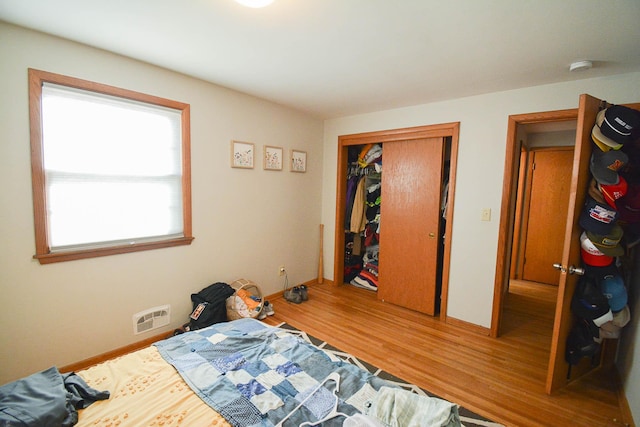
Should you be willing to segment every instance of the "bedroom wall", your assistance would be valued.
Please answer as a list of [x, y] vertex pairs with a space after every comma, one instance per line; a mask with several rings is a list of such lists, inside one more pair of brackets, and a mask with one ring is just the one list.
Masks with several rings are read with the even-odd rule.
[[[640, 102], [640, 72], [607, 78], [591, 79], [528, 88], [374, 113], [334, 119], [325, 121], [322, 221], [325, 225], [326, 236], [334, 236], [337, 156], [337, 140], [340, 135], [451, 122], [461, 122], [453, 224], [449, 289], [448, 316], [474, 324], [489, 328], [491, 323], [492, 305], [506, 143], [508, 115], [577, 108], [580, 94], [587, 93], [613, 103]], [[333, 257], [325, 259], [325, 276], [333, 277]], [[481, 208], [491, 208], [491, 222], [480, 221]], [[333, 239], [325, 238], [325, 253], [333, 253], [334, 245]]]
[[[325, 122], [322, 220], [325, 225], [325, 254], [334, 253], [337, 161], [337, 142], [340, 135], [460, 121], [460, 135], [453, 224], [448, 303], [447, 316], [490, 329], [491, 319], [506, 143], [508, 115], [576, 108], [580, 94], [587, 93], [613, 103], [640, 102], [640, 72], [611, 77], [588, 79], [560, 84], [547, 85], [379, 112], [329, 120]], [[625, 336], [622, 348], [626, 353], [624, 366], [620, 366], [628, 397], [637, 395], [638, 361], [633, 362], [640, 340], [637, 312]], [[325, 276], [333, 277], [333, 256], [325, 255]], [[491, 208], [491, 222], [480, 222], [481, 208]], [[636, 402], [634, 411], [636, 419], [640, 418]]]
[[[66, 365], [160, 333], [160, 329], [137, 335], [133, 335], [132, 314], [161, 304], [172, 304], [172, 324], [163, 330], [171, 330], [185, 322], [191, 309], [190, 294], [215, 281], [230, 282], [241, 277], [257, 281], [266, 296], [281, 291], [283, 282], [277, 267], [285, 265], [292, 284], [316, 278], [322, 183], [322, 122], [299, 112], [192, 78], [110, 53], [6, 24], [0, 23], [0, 174], [3, 184], [0, 193], [0, 384], [48, 367]], [[31, 257], [35, 254], [31, 188], [27, 81], [27, 67], [64, 74], [172, 99], [191, 104], [193, 231], [196, 240], [188, 246], [46, 265], [41, 265]], [[254, 142], [260, 155], [264, 144], [304, 150], [308, 153], [307, 173], [263, 171], [261, 156], [252, 170], [230, 168], [230, 143], [232, 139]]]

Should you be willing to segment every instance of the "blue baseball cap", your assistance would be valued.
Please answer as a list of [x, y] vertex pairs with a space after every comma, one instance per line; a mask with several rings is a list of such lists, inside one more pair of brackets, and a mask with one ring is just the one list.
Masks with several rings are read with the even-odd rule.
[[627, 291], [622, 278], [620, 275], [607, 275], [601, 280], [600, 284], [601, 292], [607, 299], [612, 312], [618, 312], [624, 309], [627, 304], [628, 296]]

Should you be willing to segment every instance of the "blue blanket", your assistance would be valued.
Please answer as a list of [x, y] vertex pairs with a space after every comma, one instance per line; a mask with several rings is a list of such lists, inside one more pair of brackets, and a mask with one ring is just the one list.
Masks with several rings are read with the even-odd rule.
[[[173, 365], [188, 384], [203, 400], [235, 426], [274, 426], [286, 419], [282, 426], [299, 425], [305, 421], [322, 419], [333, 409], [343, 414], [350, 415], [364, 412], [366, 406], [382, 386], [389, 385], [386, 381], [330, 355], [297, 337], [281, 329], [268, 326], [254, 319], [247, 318], [224, 323], [175, 336], [155, 344], [166, 361]], [[342, 425], [344, 418], [337, 417], [326, 421], [323, 425]], [[324, 381], [333, 373], [339, 373], [339, 385]]]

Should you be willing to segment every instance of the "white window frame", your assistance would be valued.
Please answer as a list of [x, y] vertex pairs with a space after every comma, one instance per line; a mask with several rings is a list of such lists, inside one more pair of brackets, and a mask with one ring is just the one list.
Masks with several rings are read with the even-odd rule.
[[[35, 69], [29, 69], [29, 105], [34, 219], [36, 251], [34, 258], [43, 264], [89, 258], [191, 244], [193, 240], [191, 215], [190, 148], [190, 106], [187, 104], [137, 92]], [[48, 223], [46, 175], [44, 160], [42, 94], [42, 88], [45, 83], [96, 93], [96, 96], [108, 96], [171, 109], [180, 112], [181, 151], [182, 217], [182, 233], [163, 236], [155, 236], [151, 239], [124, 239], [120, 241], [94, 245], [90, 242], [70, 249], [52, 251]]]

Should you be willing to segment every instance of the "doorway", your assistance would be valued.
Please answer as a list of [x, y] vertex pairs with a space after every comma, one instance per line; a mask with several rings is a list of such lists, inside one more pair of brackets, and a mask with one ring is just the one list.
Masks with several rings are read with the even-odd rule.
[[577, 120], [566, 120], [529, 123], [522, 119], [516, 120], [513, 144], [514, 156], [519, 161], [513, 168], [512, 180], [515, 191], [515, 205], [512, 212], [513, 230], [509, 244], [511, 248], [510, 267], [505, 295], [505, 311], [500, 324], [499, 335], [517, 334], [539, 346], [540, 351], [550, 352], [552, 340], [555, 310], [557, 303], [560, 272], [552, 266], [561, 260], [562, 256], [566, 218], [572, 174]]
[[568, 193], [571, 183], [573, 155], [573, 147], [575, 143], [575, 121], [568, 121], [550, 125], [518, 125], [517, 134], [521, 152], [518, 174], [516, 202], [512, 248], [510, 279], [557, 286], [561, 273], [552, 267], [562, 256], [562, 236], [564, 232], [566, 219], [564, 214], [568, 207]]
[[[577, 189], [584, 188], [588, 171], [588, 158], [590, 154], [587, 129], [588, 123], [594, 123], [599, 101], [583, 95], [580, 99], [580, 109], [563, 110], [510, 116], [507, 135], [507, 153], [505, 167], [503, 193], [496, 270], [496, 281], [491, 329], [490, 336], [497, 337], [508, 329], [507, 320], [502, 314], [508, 298], [511, 278], [511, 263], [516, 233], [515, 221], [516, 215], [517, 195], [520, 179], [520, 165], [523, 158], [522, 153], [527, 134], [534, 132], [548, 134], [569, 131], [575, 133], [574, 159], [572, 163], [572, 174], [571, 187], [568, 193], [569, 209], [564, 215], [567, 226], [564, 233], [557, 238], [563, 243], [562, 260], [555, 261], [564, 265], [575, 264], [574, 258], [580, 254], [572, 245], [567, 246], [567, 242], [573, 242], [573, 236], [578, 231], [573, 228], [576, 203], [581, 205], [584, 195]], [[547, 384], [546, 388], [548, 393], [557, 388], [562, 379], [562, 369], [558, 369], [564, 354], [564, 340], [571, 324], [567, 319], [571, 316], [567, 302], [567, 295], [571, 295], [575, 286], [575, 278], [569, 279], [567, 274], [561, 274], [557, 289], [555, 293], [553, 324], [550, 339], [547, 334], [545, 341], [550, 342], [549, 355], [550, 364], [547, 373]], [[579, 112], [588, 110], [587, 117]], [[586, 172], [583, 165], [587, 165]]]

